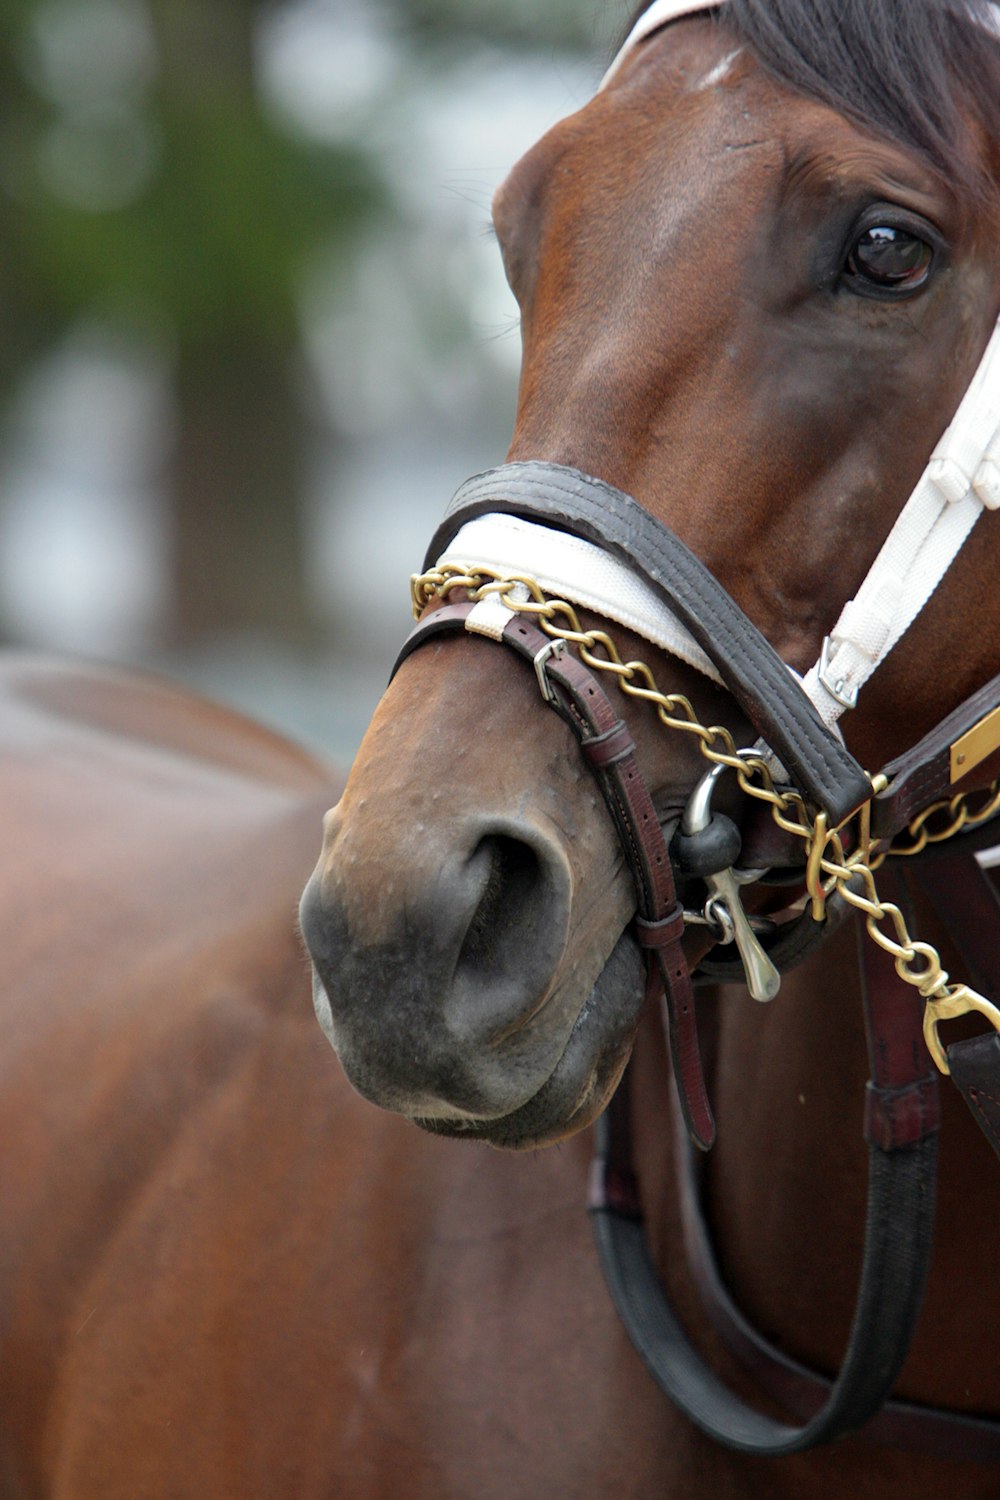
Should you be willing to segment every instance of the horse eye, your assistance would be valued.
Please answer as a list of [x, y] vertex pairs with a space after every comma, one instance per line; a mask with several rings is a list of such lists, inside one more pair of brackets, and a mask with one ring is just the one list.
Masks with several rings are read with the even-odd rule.
[[848, 276], [858, 277], [870, 286], [892, 291], [915, 290], [922, 286], [927, 278], [933, 258], [932, 247], [917, 236], [905, 230], [886, 225], [872, 226], [857, 237], [849, 253], [845, 269]]

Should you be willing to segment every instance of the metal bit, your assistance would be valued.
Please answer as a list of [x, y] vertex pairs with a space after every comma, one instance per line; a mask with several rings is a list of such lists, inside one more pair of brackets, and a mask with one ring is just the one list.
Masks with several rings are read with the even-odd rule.
[[[737, 873], [731, 868], [704, 877], [710, 896], [705, 908], [705, 917], [711, 921], [713, 912], [724, 912], [743, 965], [749, 992], [756, 1001], [772, 1000], [780, 988], [781, 975], [764, 950], [752, 928], [743, 906]], [[706, 830], [712, 818], [711, 804], [716, 783], [727, 767], [720, 764], [712, 767], [694, 789], [683, 814], [681, 826], [684, 834], [693, 835]]]

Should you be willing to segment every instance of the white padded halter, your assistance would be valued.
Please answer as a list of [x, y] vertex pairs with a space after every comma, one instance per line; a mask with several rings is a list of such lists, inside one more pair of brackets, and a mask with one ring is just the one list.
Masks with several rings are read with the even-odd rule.
[[638, 20], [605, 74], [598, 91], [603, 90], [638, 43], [670, 22], [683, 16], [718, 7], [725, 0], [655, 0]]
[[[1000, 321], [965, 396], [854, 599], [848, 601], [803, 685], [825, 723], [833, 726], [928, 601], [984, 510], [1000, 510]], [[439, 561], [465, 565], [470, 559], [502, 570], [535, 576], [546, 590], [626, 626], [717, 681], [719, 673], [685, 628], [626, 567], [589, 543], [509, 516], [491, 515], [463, 527]], [[655, 0], [637, 22], [599, 87], [605, 88], [638, 43], [677, 18], [716, 7], [726, 0]], [[1000, 38], [1000, 0], [993, 0], [983, 19], [986, 29]]]
[[[473, 557], [478, 564], [505, 574], [528, 574], [551, 596], [567, 600], [622, 625], [721, 684], [722, 680], [715, 666], [681, 622], [665, 606], [650, 588], [627, 566], [595, 544], [549, 527], [505, 514], [490, 513], [462, 526], [437, 564], [464, 568]], [[473, 630], [486, 617], [483, 611], [472, 623]]]

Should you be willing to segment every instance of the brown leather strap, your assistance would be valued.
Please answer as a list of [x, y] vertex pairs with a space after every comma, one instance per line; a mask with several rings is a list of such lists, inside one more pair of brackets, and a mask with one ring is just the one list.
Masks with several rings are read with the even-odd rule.
[[956, 791], [969, 792], [989, 785], [1000, 773], [1000, 750], [996, 751], [959, 782], [953, 782], [951, 775], [951, 748], [958, 739], [1000, 704], [1000, 678], [999, 674], [951, 713], [913, 747], [882, 769], [889, 780], [888, 788], [874, 799], [872, 813], [872, 833], [877, 838], [890, 838], [902, 831], [917, 814], [934, 802], [953, 795]]
[[[859, 957], [869, 1062], [869, 1079], [866, 1089], [864, 1129], [866, 1140], [887, 1152], [918, 1143], [940, 1128], [939, 1075], [927, 1053], [922, 1030], [922, 1003], [914, 989], [898, 976], [892, 955], [869, 938], [864, 926], [858, 925]], [[885, 864], [879, 874], [880, 898], [900, 906], [912, 925], [909, 898], [901, 870], [893, 863]]]
[[[637, 938], [649, 954], [647, 1000], [658, 992], [662, 995], [674, 1073], [685, 1123], [694, 1144], [707, 1151], [715, 1141], [715, 1124], [708, 1100], [698, 1040], [693, 988], [681, 941], [684, 932], [683, 913], [677, 898], [671, 861], [629, 731], [619, 719], [595, 674], [569, 648], [547, 659], [546, 677], [556, 696], [554, 704], [573, 727], [610, 810], [637, 889], [638, 909]], [[515, 615], [503, 631], [503, 642], [533, 661], [551, 641], [527, 616]]]

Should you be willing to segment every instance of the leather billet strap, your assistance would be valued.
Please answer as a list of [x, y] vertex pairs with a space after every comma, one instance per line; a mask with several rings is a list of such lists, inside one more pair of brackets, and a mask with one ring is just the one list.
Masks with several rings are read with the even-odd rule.
[[872, 800], [872, 833], [875, 838], [891, 839], [905, 829], [913, 817], [934, 802], [951, 796], [956, 792], [987, 785], [1000, 774], [1000, 750], [993, 751], [986, 760], [971, 767], [969, 776], [959, 778], [954, 772], [961, 769], [952, 765], [952, 749], [959, 740], [1000, 706], [1000, 678], [998, 674], [938, 724], [914, 746], [882, 769], [889, 780], [888, 788]]
[[576, 534], [602, 547], [632, 568], [680, 619], [714, 663], [734, 699], [783, 765], [806, 800], [827, 813], [831, 826], [837, 826], [870, 797], [870, 781], [834, 732], [826, 728], [797, 682], [770, 645], [703, 564], [669, 529], [646, 512], [634, 499], [605, 482], [561, 465], [533, 461], [506, 465], [471, 478], [458, 490], [429, 546], [424, 568], [432, 567], [463, 524], [491, 511], [513, 514]]

